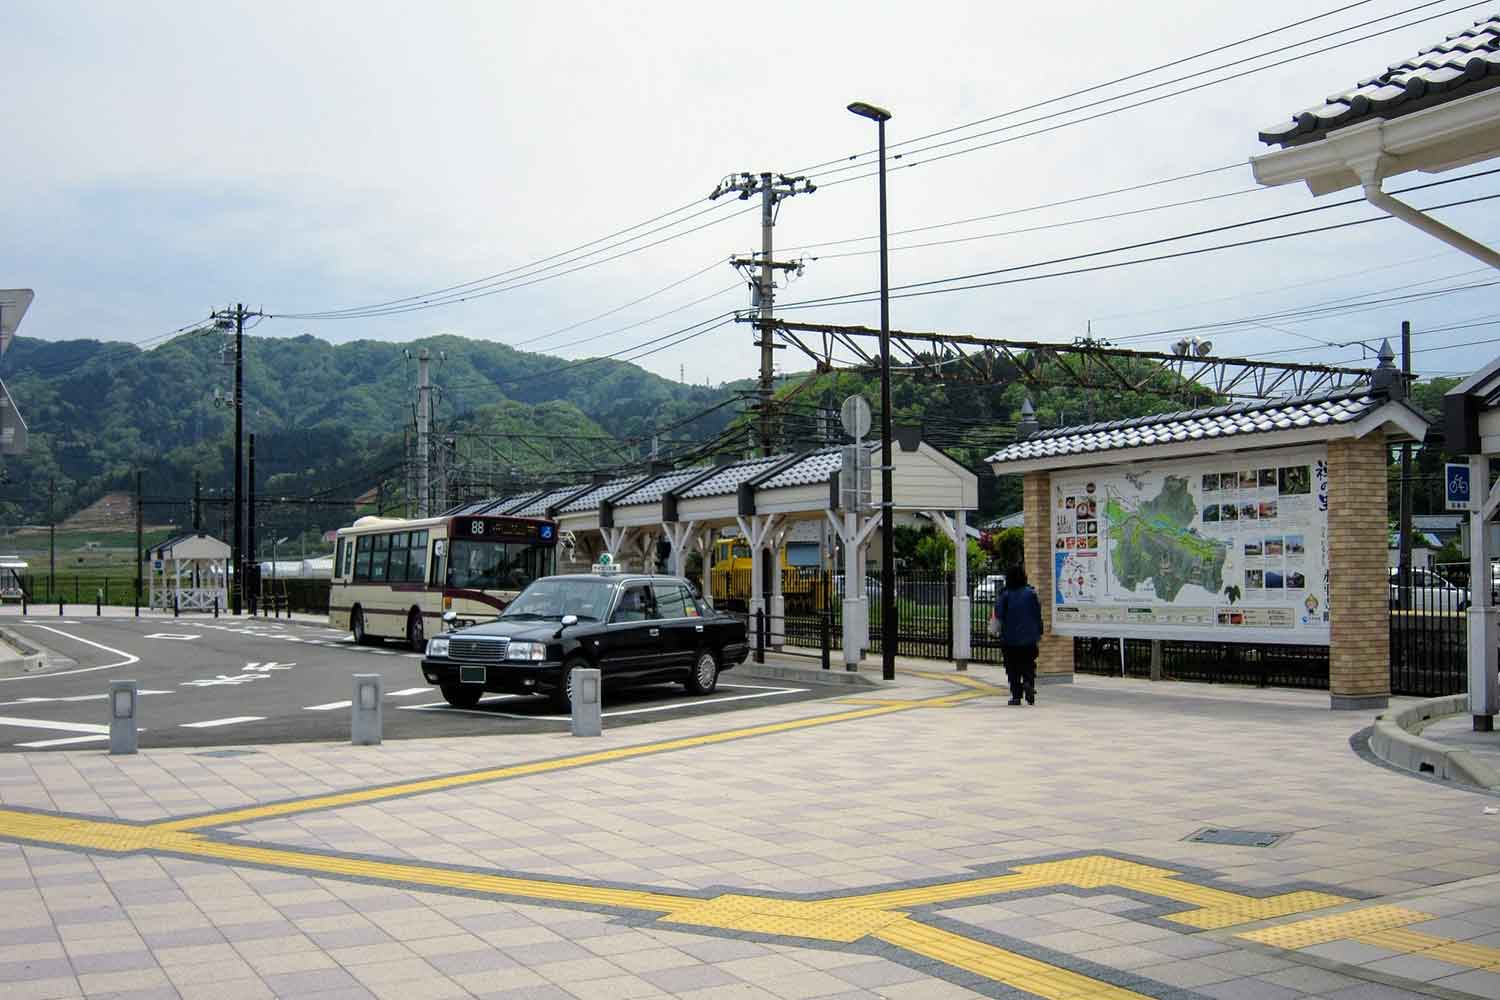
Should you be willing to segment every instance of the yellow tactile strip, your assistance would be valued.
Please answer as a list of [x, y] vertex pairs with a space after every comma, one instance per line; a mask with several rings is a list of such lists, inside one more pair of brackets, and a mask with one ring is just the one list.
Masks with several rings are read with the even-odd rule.
[[1341, 940], [1351, 940], [1401, 954], [1415, 954], [1456, 965], [1491, 971], [1500, 970], [1500, 948], [1470, 943], [1410, 929], [1409, 925], [1437, 919], [1435, 915], [1394, 905], [1378, 905], [1241, 933], [1238, 937], [1293, 951]]

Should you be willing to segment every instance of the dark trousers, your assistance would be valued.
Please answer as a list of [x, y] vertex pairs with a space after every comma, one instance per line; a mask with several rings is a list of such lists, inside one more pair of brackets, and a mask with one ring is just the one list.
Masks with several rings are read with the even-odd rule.
[[1011, 693], [1013, 699], [1019, 700], [1029, 691], [1034, 693], [1038, 650], [1036, 643], [1023, 646], [1005, 646], [1002, 651]]

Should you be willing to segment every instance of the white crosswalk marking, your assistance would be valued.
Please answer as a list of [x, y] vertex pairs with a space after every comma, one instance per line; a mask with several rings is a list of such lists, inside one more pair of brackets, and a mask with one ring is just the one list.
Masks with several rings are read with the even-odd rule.
[[311, 706], [305, 706], [303, 710], [312, 711], [328, 711], [351, 707], [352, 702], [348, 700], [340, 701]]
[[33, 749], [72, 745], [104, 741], [109, 739], [108, 734], [96, 734], [20, 743], [15, 745], [20, 748]]
[[263, 721], [265, 717], [249, 716], [238, 716], [181, 724], [182, 728], [210, 728], [254, 721]]
[[77, 733], [108, 734], [108, 727], [104, 725], [55, 721], [17, 717], [0, 716], [0, 726], [12, 726], [20, 728], [28, 728], [60, 731]]
[[387, 693], [387, 697], [398, 698], [430, 693], [433, 689], [429, 686], [420, 686]]

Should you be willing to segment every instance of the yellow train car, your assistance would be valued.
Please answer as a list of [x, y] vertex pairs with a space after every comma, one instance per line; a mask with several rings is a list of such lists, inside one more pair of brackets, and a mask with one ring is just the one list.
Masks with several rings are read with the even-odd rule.
[[[780, 570], [782, 574], [783, 594], [789, 604], [821, 608], [826, 601], [829, 577], [824, 571], [820, 546], [817, 542], [791, 541], [779, 551]], [[745, 610], [748, 606], [751, 587], [752, 560], [748, 543], [741, 537], [717, 539], [712, 551], [709, 578], [712, 597], [716, 606], [736, 610]]]

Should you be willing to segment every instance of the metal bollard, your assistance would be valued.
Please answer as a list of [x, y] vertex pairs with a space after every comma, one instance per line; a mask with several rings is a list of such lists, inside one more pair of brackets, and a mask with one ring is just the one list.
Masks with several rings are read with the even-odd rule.
[[351, 744], [356, 745], [379, 745], [382, 741], [383, 705], [383, 677], [378, 674], [354, 674], [353, 679], [353, 696], [351, 708]]
[[22, 598], [22, 607], [23, 617], [29, 615], [28, 606], [28, 597], [23, 593]]
[[173, 614], [174, 618], [178, 618], [180, 616], [179, 605], [179, 596], [174, 592], [173, 599]]
[[592, 668], [574, 668], [571, 675], [572, 688], [571, 709], [571, 730], [573, 736], [592, 737], [602, 735], [602, 707], [600, 670]]
[[765, 663], [765, 643], [766, 639], [765, 628], [766, 623], [764, 609], [757, 609], [755, 617], [755, 640], [754, 659], [756, 663], [761, 664]]
[[826, 610], [820, 615], [820, 635], [821, 669], [830, 671], [831, 665], [831, 614]]
[[213, 601], [213, 616], [216, 620], [219, 616], [219, 601], [217, 595], [215, 595]]
[[61, 598], [59, 598], [58, 607], [59, 605], [59, 618], [64, 617], [64, 600]]
[[110, 713], [109, 754], [114, 755], [136, 754], [138, 741], [136, 721], [138, 697], [138, 683], [134, 680], [115, 680], [110, 682]]
[[96, 617], [102, 616], [102, 590], [96, 590]]

